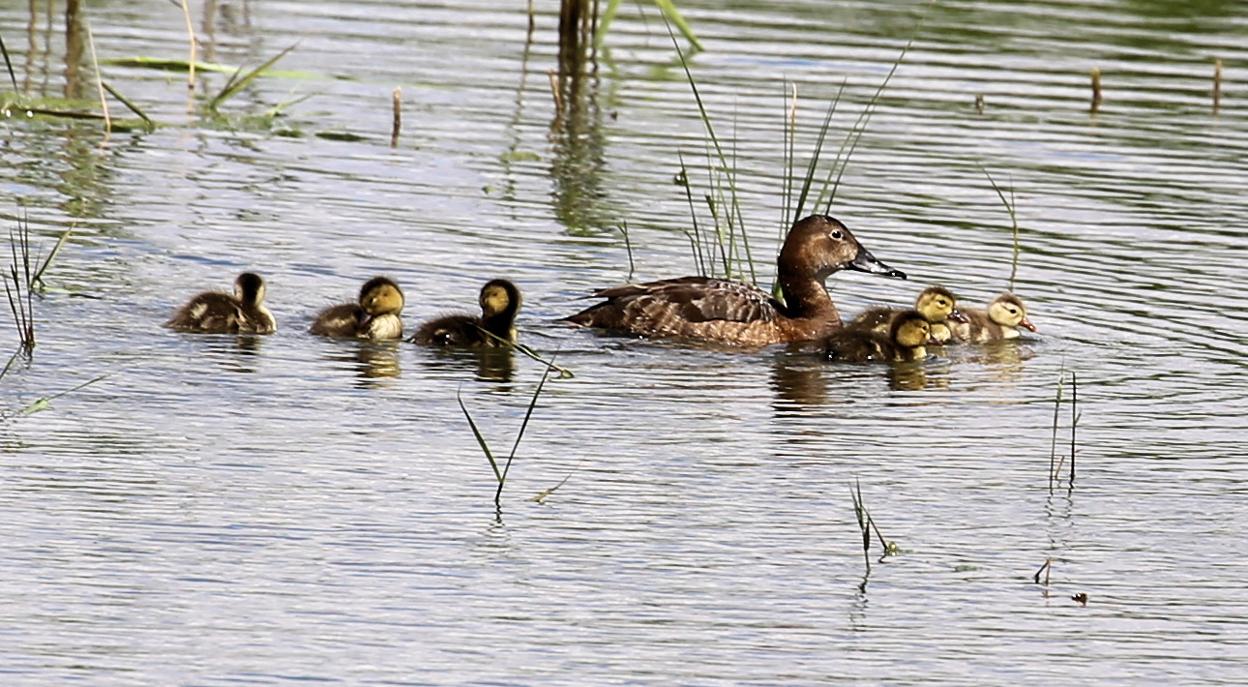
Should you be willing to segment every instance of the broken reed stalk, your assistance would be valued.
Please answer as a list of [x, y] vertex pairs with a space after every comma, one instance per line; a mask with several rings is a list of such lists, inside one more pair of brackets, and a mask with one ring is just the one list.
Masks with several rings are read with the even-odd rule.
[[138, 106], [114, 88], [108, 82], [101, 80], [100, 86], [124, 105], [134, 114], [144, 121], [145, 125], [150, 129], [154, 128], [155, 124]]
[[1102, 102], [1101, 73], [1099, 68], [1094, 67], [1091, 71], [1091, 81], [1092, 97], [1090, 110], [1094, 114], [1099, 111], [1100, 106]]
[[678, 148], [678, 159], [680, 163], [680, 172], [676, 182], [684, 188], [693, 226], [693, 237], [696, 238], [694, 256], [697, 263], [699, 276], [705, 277], [709, 276], [706, 268], [704, 256], [702, 250], [702, 237], [697, 219], [697, 215], [692, 195], [691, 185], [682, 153]]
[[[1034, 574], [1033, 579], [1036, 584], [1041, 584], [1048, 586], [1050, 582], [1051, 558], [1046, 558], [1045, 562], [1042, 565]], [[1040, 577], [1043, 572], [1045, 580], [1041, 583], [1041, 579]]]
[[510, 468], [542, 391], [551, 371], [554, 367], [553, 360], [558, 356], [558, 352], [552, 356], [552, 363], [545, 368], [543, 375], [531, 399], [520, 428], [506, 461], [501, 468], [462, 399], [462, 386], [457, 392], [457, 401], [463, 413], [469, 424], [475, 438], [486, 457], [496, 477], [498, 484], [494, 499], [497, 511], [501, 515], [501, 497]]
[[864, 561], [867, 573], [869, 573], [871, 569], [869, 554], [870, 542], [870, 527], [868, 523], [869, 514], [867, 512], [862, 499], [860, 481], [856, 479], [855, 483], [855, 487], [850, 489], [856, 516], [863, 540], [863, 547]]
[[1077, 384], [1077, 373], [1072, 369], [1071, 374], [1071, 415], [1070, 458], [1069, 484], [1072, 488], [1075, 480], [1076, 429], [1079, 418], [1078, 409]]
[[1222, 80], [1222, 72], [1223, 68], [1221, 58], [1215, 58], [1214, 65], [1213, 87], [1212, 91], [1213, 109], [1214, 114], [1218, 114], [1220, 107], [1220, 103]]
[[187, 83], [188, 97], [188, 112], [193, 110], [194, 106], [196, 54], [196, 39], [191, 17], [188, 0], [181, 0], [181, 6], [183, 11], [185, 26], [188, 38], [189, 47], [188, 64], [188, 79]]
[[548, 78], [555, 108], [555, 115], [556, 121], [561, 121], [564, 108], [562, 96], [560, 88], [558, 75], [555, 70], [548, 70]]
[[396, 86], [392, 92], [392, 129], [390, 141], [391, 148], [397, 147], [401, 129], [401, 123], [402, 95], [401, 88]]
[[981, 164], [981, 169], [990, 182], [1009, 215], [1012, 223], [1012, 238], [1013, 244], [1012, 263], [1008, 286], [1010, 292], [1014, 292], [1021, 247], [1020, 238], [1020, 232], [1016, 214], [1016, 204], [1014, 200], [1014, 188], [1011, 177], [1010, 186], [1010, 199], [1006, 199], [1005, 195], [995, 180]]
[[635, 270], [634, 258], [627, 223], [626, 221], [622, 221], [618, 227], [623, 235], [625, 242], [629, 265], [629, 272], [626, 281], [631, 282], [634, 276]]
[[108, 377], [108, 374], [98, 376], [67, 390], [46, 397], [42, 397], [31, 403], [18, 412], [19, 415], [26, 416], [49, 409], [52, 401], [68, 395], [100, 381]]
[[1061, 368], [1059, 372], [1059, 380], [1056, 391], [1054, 403], [1049, 478], [1049, 488], [1051, 492], [1056, 480], [1058, 466], [1056, 450], [1056, 439], [1058, 427], [1059, 414], [1063, 391], [1065, 372], [1063, 359]]
[[104, 88], [102, 75], [100, 71], [98, 60], [94, 44], [90, 21], [84, 17], [84, 26], [92, 62], [92, 66], [96, 77], [97, 89], [103, 115], [106, 133], [111, 132], [111, 119]]

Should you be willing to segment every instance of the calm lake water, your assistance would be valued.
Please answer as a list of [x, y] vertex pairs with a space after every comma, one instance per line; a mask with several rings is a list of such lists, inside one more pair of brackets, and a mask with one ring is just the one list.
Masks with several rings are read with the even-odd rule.
[[[638, 280], [692, 273], [687, 198], [674, 181], [684, 155], [697, 199], [708, 190], [706, 137], [679, 60], [652, 4], [624, 3], [585, 79], [566, 87], [557, 113], [549, 74], [558, 68], [557, 6], [541, 0], [530, 35], [524, 2], [191, 2], [207, 60], [254, 65], [297, 42], [278, 70], [225, 103], [223, 121], [187, 114], [185, 75], [109, 63], [130, 56], [186, 59], [184, 18], [171, 2], [99, 0], [88, 13], [105, 79], [166, 126], [104, 138], [100, 125], [13, 117], [0, 124], [4, 224], [27, 212], [39, 252], [74, 227], [36, 304], [39, 347], [0, 386], [0, 682], [6, 685], [443, 684], [1187, 683], [1240, 685], [1248, 680], [1248, 411], [1248, 327], [1242, 292], [1248, 217], [1248, 15], [1234, 2], [941, 2], [931, 9], [851, 159], [832, 209], [877, 257], [912, 275], [908, 283], [846, 273], [829, 284], [846, 315], [872, 303], [903, 303], [936, 281], [981, 304], [1006, 287], [1011, 261], [1010, 219], [980, 167], [1014, 189], [1022, 244], [1016, 285], [1041, 332], [1005, 346], [952, 348], [916, 368], [833, 366], [779, 348], [741, 354], [599, 336], [558, 325], [588, 291], [627, 280], [626, 220]], [[786, 81], [798, 85], [798, 166], [805, 164], [827, 103], [847, 80], [824, 155], [827, 163], [914, 31], [926, 3], [683, 0], [678, 3], [708, 49], [688, 59], [706, 105], [738, 168], [742, 214], [767, 287], [781, 219]], [[507, 454], [543, 368], [524, 356], [494, 358], [316, 339], [304, 332], [312, 314], [381, 272], [405, 285], [407, 323], [473, 305], [483, 280], [509, 276], [525, 291], [521, 338], [577, 373], [546, 384], [495, 514], [493, 476], [455, 400], [459, 392], [497, 453]], [[0, 1], [0, 27], [20, 86], [40, 95], [95, 94], [94, 81], [66, 80], [65, 3]], [[264, 273], [281, 331], [259, 340], [173, 334], [158, 326], [192, 292], [227, 286], [245, 268]], [[1061, 369], [1078, 373], [1078, 448], [1075, 487], [1048, 488], [1055, 393]], [[849, 488], [856, 480], [880, 529], [903, 550], [883, 560], [873, 540], [868, 576]], [[103, 374], [108, 376], [26, 417], [16, 410]], [[390, 148], [391, 89], [402, 87], [403, 133]], [[271, 124], [242, 118], [308, 95]], [[1213, 58], [1224, 60], [1221, 110], [1212, 111]], [[1090, 113], [1089, 71], [1102, 70], [1103, 103]], [[1070, 407], [1061, 408], [1058, 451], [1069, 447]], [[200, 91], [215, 94], [229, 75], [207, 73]], [[7, 310], [0, 323], [7, 346], [17, 345]], [[1031, 578], [1051, 558], [1049, 586]]]

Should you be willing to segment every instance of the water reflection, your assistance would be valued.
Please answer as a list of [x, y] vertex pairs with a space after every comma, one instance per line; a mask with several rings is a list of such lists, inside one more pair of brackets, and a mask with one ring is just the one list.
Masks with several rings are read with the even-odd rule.
[[[775, 410], [782, 414], [796, 406], [813, 406], [842, 402], [862, 393], [864, 386], [882, 377], [886, 379], [889, 389], [895, 391], [914, 391], [948, 389], [950, 385], [952, 365], [949, 361], [941, 359], [898, 363], [834, 363], [826, 361], [818, 351], [791, 348], [773, 359], [771, 371], [771, 386], [776, 398]], [[848, 391], [840, 396], [831, 396], [829, 392], [835, 386]]]
[[386, 385], [387, 381], [401, 376], [401, 368], [399, 359], [400, 341], [373, 342], [369, 341], [343, 341], [344, 347], [329, 349], [323, 359], [341, 364], [339, 366], [354, 371], [358, 379], [357, 386], [367, 388]]
[[601, 226], [610, 221], [609, 212], [601, 206], [606, 195], [601, 183], [606, 138], [603, 123], [603, 114], [598, 102], [600, 86], [593, 28], [597, 20], [597, 4], [582, 0], [562, 2], [559, 31], [558, 70], [552, 87], [555, 92], [555, 113], [549, 127], [554, 150], [551, 172], [555, 185], [555, 214], [563, 225], [575, 234]]
[[422, 358], [422, 362], [430, 368], [437, 370], [450, 370], [457, 376], [461, 376], [471, 369], [476, 379], [480, 381], [510, 383], [514, 376], [516, 368], [514, 349], [505, 348], [449, 349], [428, 349], [428, 356]]

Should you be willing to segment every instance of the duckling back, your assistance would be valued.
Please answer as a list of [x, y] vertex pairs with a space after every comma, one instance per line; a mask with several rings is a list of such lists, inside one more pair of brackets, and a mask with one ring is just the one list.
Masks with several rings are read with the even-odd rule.
[[848, 362], [890, 361], [896, 356], [896, 347], [887, 336], [871, 329], [847, 328], [833, 333], [824, 340], [825, 355], [828, 360]]
[[423, 345], [446, 347], [490, 345], [487, 342], [488, 337], [481, 331], [479, 318], [464, 314], [456, 314], [440, 317], [422, 324], [417, 330], [410, 340], [415, 343]]
[[363, 332], [369, 316], [360, 305], [353, 303], [346, 303], [328, 307], [320, 311], [315, 318], [309, 330], [311, 334], [333, 337], [357, 337]]
[[247, 333], [268, 334], [277, 330], [276, 320], [263, 303], [266, 288], [263, 279], [255, 273], [243, 272], [235, 279], [233, 295], [212, 291], [200, 293], [176, 311], [164, 326], [181, 331], [207, 333]]

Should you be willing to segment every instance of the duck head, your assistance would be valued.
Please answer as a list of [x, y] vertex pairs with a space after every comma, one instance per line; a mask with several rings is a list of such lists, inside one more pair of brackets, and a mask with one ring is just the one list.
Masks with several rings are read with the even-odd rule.
[[363, 310], [371, 317], [387, 314], [399, 314], [404, 304], [404, 298], [401, 290], [395, 282], [388, 278], [379, 276], [371, 279], [362, 286], [359, 296], [359, 303]]
[[894, 319], [890, 331], [890, 339], [900, 347], [907, 349], [921, 349], [928, 341], [931, 335], [930, 324], [922, 313], [916, 310], [907, 310], [898, 314]]
[[509, 312], [514, 314], [520, 307], [522, 301], [518, 288], [510, 281], [503, 279], [495, 279], [488, 282], [482, 287], [479, 297], [479, 302], [484, 320]]
[[1028, 319], [1026, 307], [1018, 297], [1011, 293], [1006, 293], [999, 296], [988, 306], [988, 317], [997, 324], [1006, 327], [1022, 327], [1033, 332], [1038, 331], [1037, 327]]
[[823, 280], [838, 270], [847, 269], [883, 275], [891, 278], [906, 279], [905, 274], [882, 263], [860, 244], [844, 224], [829, 215], [811, 215], [795, 223], [788, 235], [778, 258], [781, 273], [799, 274]]
[[249, 272], [245, 272], [238, 275], [234, 283], [234, 295], [237, 300], [245, 305], [252, 306], [258, 306], [263, 302], [266, 292], [265, 282], [259, 275]]
[[915, 308], [930, 323], [940, 323], [950, 319], [957, 321], [965, 321], [964, 317], [957, 309], [956, 297], [947, 289], [941, 286], [932, 286], [925, 289], [917, 298]]

